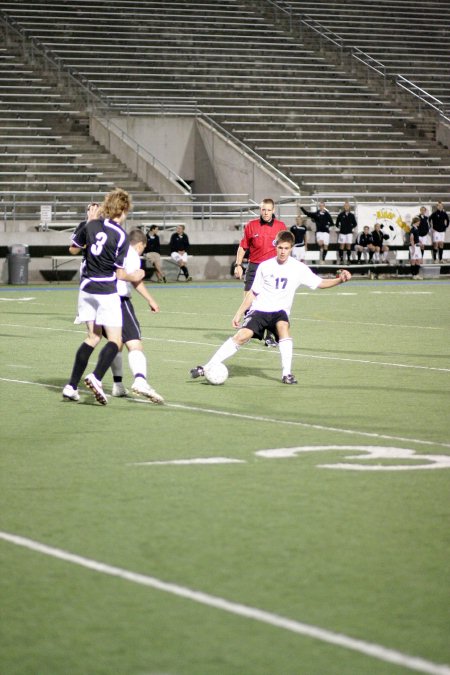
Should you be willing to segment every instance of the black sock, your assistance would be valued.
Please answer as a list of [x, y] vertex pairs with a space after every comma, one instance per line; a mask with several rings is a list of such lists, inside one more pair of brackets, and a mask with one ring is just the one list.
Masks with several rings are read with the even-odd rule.
[[339, 259], [342, 264], [343, 264], [344, 260], [344, 253], [341, 249], [339, 252]]
[[443, 258], [443, 250], [444, 249], [440, 248], [438, 249], [439, 259], [441, 262]]
[[433, 259], [434, 260], [436, 260], [437, 256], [437, 251], [434, 247], [432, 251]]
[[113, 361], [119, 350], [118, 345], [114, 342], [108, 341], [100, 352], [97, 364], [93, 373], [100, 382], [105, 374], [110, 367]]
[[183, 266], [182, 269], [183, 273], [185, 277], [186, 278], [190, 277], [189, 276], [188, 268], [185, 266]]
[[75, 359], [72, 372], [69, 383], [74, 389], [77, 389], [80, 380], [87, 366], [90, 356], [94, 349], [93, 347], [84, 342], [80, 346], [76, 353]]
[[116, 383], [121, 383], [123, 378], [121, 377], [123, 376], [113, 376], [113, 382]]
[[323, 258], [322, 258], [325, 262], [325, 260], [327, 253], [327, 249], [323, 249]]

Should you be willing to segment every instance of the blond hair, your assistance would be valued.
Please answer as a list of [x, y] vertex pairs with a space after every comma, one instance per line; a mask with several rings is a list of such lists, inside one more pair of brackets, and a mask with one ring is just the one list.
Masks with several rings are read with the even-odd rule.
[[119, 217], [124, 213], [128, 213], [132, 207], [132, 202], [131, 197], [128, 192], [120, 188], [115, 188], [106, 195], [101, 206], [101, 212], [104, 217], [113, 219]]

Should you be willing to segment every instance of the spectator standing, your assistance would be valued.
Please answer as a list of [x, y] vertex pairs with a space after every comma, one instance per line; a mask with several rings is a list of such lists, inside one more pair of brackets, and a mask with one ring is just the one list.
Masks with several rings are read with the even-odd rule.
[[334, 223], [330, 214], [325, 206], [325, 202], [320, 202], [318, 211], [308, 211], [301, 206], [302, 212], [308, 217], [313, 220], [316, 226], [316, 243], [318, 244], [320, 253], [320, 264], [324, 264], [328, 250], [330, 238], [330, 227], [334, 227]]
[[419, 245], [421, 249], [423, 260], [423, 256], [425, 248], [430, 243], [429, 236], [430, 227], [429, 222], [429, 218], [425, 207], [421, 207], [419, 217], [420, 221], [418, 225], [419, 237]]
[[355, 216], [351, 211], [350, 203], [346, 201], [343, 206], [343, 210], [338, 215], [336, 221], [336, 226], [338, 230], [339, 258], [340, 263], [344, 265], [344, 251], [346, 251], [347, 259], [347, 263], [350, 264], [351, 260], [351, 250], [353, 241], [354, 231], [357, 227], [357, 222]]
[[422, 252], [420, 246], [420, 237], [419, 233], [420, 217], [416, 216], [412, 220], [409, 238], [410, 246], [409, 244], [410, 261], [412, 276], [413, 280], [418, 280], [422, 279], [420, 272], [420, 266], [422, 262]]
[[305, 262], [305, 256], [307, 249], [306, 232], [307, 234], [306, 216], [297, 216], [296, 223], [289, 229], [294, 236], [295, 241], [294, 246], [292, 250], [292, 256], [296, 259], [301, 262]]
[[429, 219], [432, 230], [431, 230], [433, 246], [432, 254], [434, 262], [442, 262], [446, 230], [449, 225], [449, 217], [443, 206], [443, 202], [439, 201], [434, 212], [431, 215]]
[[365, 262], [371, 262], [374, 254], [375, 248], [373, 244], [373, 238], [370, 232], [369, 226], [364, 226], [363, 230], [357, 237], [355, 246], [355, 250], [357, 254], [357, 261], [359, 265], [361, 262], [361, 257], [363, 253], [364, 255]]
[[149, 230], [146, 240], [146, 245], [144, 251], [144, 256], [154, 268], [157, 276], [158, 281], [166, 283], [166, 278], [162, 272], [161, 263], [161, 254], [160, 239], [158, 233], [159, 229], [157, 225], [152, 225]]
[[170, 244], [171, 258], [176, 262], [185, 277], [186, 281], [192, 281], [192, 278], [189, 274], [187, 263], [190, 246], [189, 238], [185, 232], [185, 225], [178, 225], [175, 232], [171, 235]]

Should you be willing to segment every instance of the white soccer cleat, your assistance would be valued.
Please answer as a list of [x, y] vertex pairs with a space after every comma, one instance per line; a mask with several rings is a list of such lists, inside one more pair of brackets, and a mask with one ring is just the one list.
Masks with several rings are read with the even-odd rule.
[[77, 389], [74, 389], [70, 384], [66, 384], [64, 388], [62, 394], [64, 399], [70, 400], [73, 401], [78, 401], [80, 400], [80, 396]]
[[118, 382], [120, 383], [113, 383], [112, 389], [112, 393], [111, 391], [113, 397], [123, 397], [127, 396], [128, 392], [122, 382]]
[[103, 390], [101, 382], [92, 374], [91, 374], [86, 377], [84, 381], [87, 387], [91, 390], [95, 397], [98, 402], [103, 405], [107, 405], [107, 398]]
[[149, 385], [147, 381], [142, 378], [137, 378], [134, 382], [132, 386], [132, 391], [137, 394], [144, 396], [148, 398], [153, 402], [157, 404], [164, 404], [164, 398], [159, 394]]

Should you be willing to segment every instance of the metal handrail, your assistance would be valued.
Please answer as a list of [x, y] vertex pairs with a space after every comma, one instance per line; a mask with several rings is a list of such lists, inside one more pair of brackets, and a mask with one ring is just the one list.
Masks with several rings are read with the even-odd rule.
[[420, 100], [437, 111], [445, 119], [450, 121], [450, 117], [446, 113], [445, 104], [441, 101], [408, 79], [401, 75], [396, 75], [396, 84], [401, 87]]
[[[160, 195], [169, 199], [163, 201], [150, 199], [136, 203], [128, 218], [129, 222], [137, 222], [153, 220], [168, 222], [178, 221], [182, 219], [190, 223], [200, 221], [203, 228], [206, 221], [211, 223], [215, 219], [235, 219], [242, 225], [245, 217], [253, 216], [259, 209], [259, 205], [245, 194], [227, 194], [196, 195], [193, 205], [186, 209], [186, 202], [181, 200], [175, 195]], [[56, 222], [79, 222], [83, 217], [87, 202], [97, 200], [102, 197], [97, 193], [84, 192], [76, 194], [77, 199], [73, 201], [67, 199], [67, 192], [62, 192], [58, 195], [51, 193], [46, 203], [52, 207], [52, 220]], [[0, 217], [6, 226], [9, 221], [14, 224], [18, 221], [35, 222], [40, 222], [40, 209], [42, 205], [42, 200], [17, 200], [14, 192], [11, 196], [3, 195], [0, 199]], [[18, 207], [34, 209], [32, 213], [17, 214]], [[42, 192], [34, 192], [30, 191], [29, 196], [40, 196]]]
[[387, 75], [387, 69], [385, 65], [362, 50], [357, 47], [350, 47], [351, 53], [354, 58], [359, 61], [364, 65], [377, 73], [386, 79]]
[[212, 127], [229, 142], [235, 145], [244, 153], [250, 156], [260, 167], [264, 168], [270, 173], [275, 175], [279, 181], [287, 184], [296, 191], [299, 191], [299, 186], [287, 176], [258, 154], [251, 148], [242, 141], [229, 132], [217, 122], [207, 114], [203, 112], [199, 109], [199, 116]]
[[[103, 98], [95, 86], [79, 74], [74, 75], [75, 69], [62, 66], [60, 58], [56, 59], [36, 38], [27, 38], [38, 45], [40, 55], [55, 69], [61, 74], [63, 73], [74, 86], [76, 91], [83, 93], [87, 108], [106, 119], [108, 128], [111, 127], [118, 136], [134, 149], [138, 155], [160, 170], [170, 180], [182, 186], [186, 194], [192, 197], [192, 189], [185, 181], [133, 138], [109, 117], [115, 112], [108, 101]], [[297, 192], [299, 188], [298, 185], [239, 139], [229, 132], [199, 108], [195, 97], [185, 99], [165, 99], [152, 105], [158, 114], [166, 114], [175, 108], [178, 114], [193, 114], [205, 121], [230, 142], [251, 157], [255, 163], [270, 173], [275, 175], [279, 181], [284, 182]], [[26, 36], [13, 19], [9, 18], [9, 21], [0, 16], [6, 27], [11, 27], [25, 43]], [[126, 108], [120, 112], [131, 113]], [[187, 111], [182, 109], [187, 107]]]
[[[341, 52], [347, 51], [351, 57], [357, 60], [369, 69], [380, 75], [385, 81], [390, 80], [394, 85], [402, 87], [406, 91], [417, 98], [428, 107], [432, 109], [440, 115], [445, 121], [450, 121], [449, 113], [444, 103], [398, 73], [390, 75], [387, 66], [359, 48], [353, 45], [348, 45], [342, 37], [327, 28], [317, 20], [313, 19], [308, 15], [294, 10], [289, 4], [283, 0], [266, 0], [266, 3], [275, 8], [275, 15], [278, 10], [285, 14], [288, 19], [291, 33], [296, 20], [301, 33], [302, 25], [306, 25], [317, 33], [322, 37], [339, 48]], [[407, 82], [409, 86], [405, 86]]]
[[107, 120], [107, 124], [113, 128], [115, 133], [120, 132], [120, 137], [128, 145], [143, 159], [156, 168], [172, 182], [182, 187], [186, 195], [192, 195], [192, 188], [174, 171], [140, 144], [109, 118], [112, 112], [107, 103], [88, 81], [85, 85], [82, 76], [75, 77], [69, 68], [62, 67], [61, 61], [48, 52], [38, 39], [33, 37], [27, 37], [16, 23], [14, 19], [0, 15], [0, 19], [7, 30], [11, 29], [22, 39], [24, 52], [26, 52], [25, 46], [25, 39], [29, 41], [32, 47], [37, 46], [40, 57], [61, 75], [63, 73], [74, 86], [77, 94], [83, 93], [87, 109], [91, 108], [93, 112], [100, 115]]

